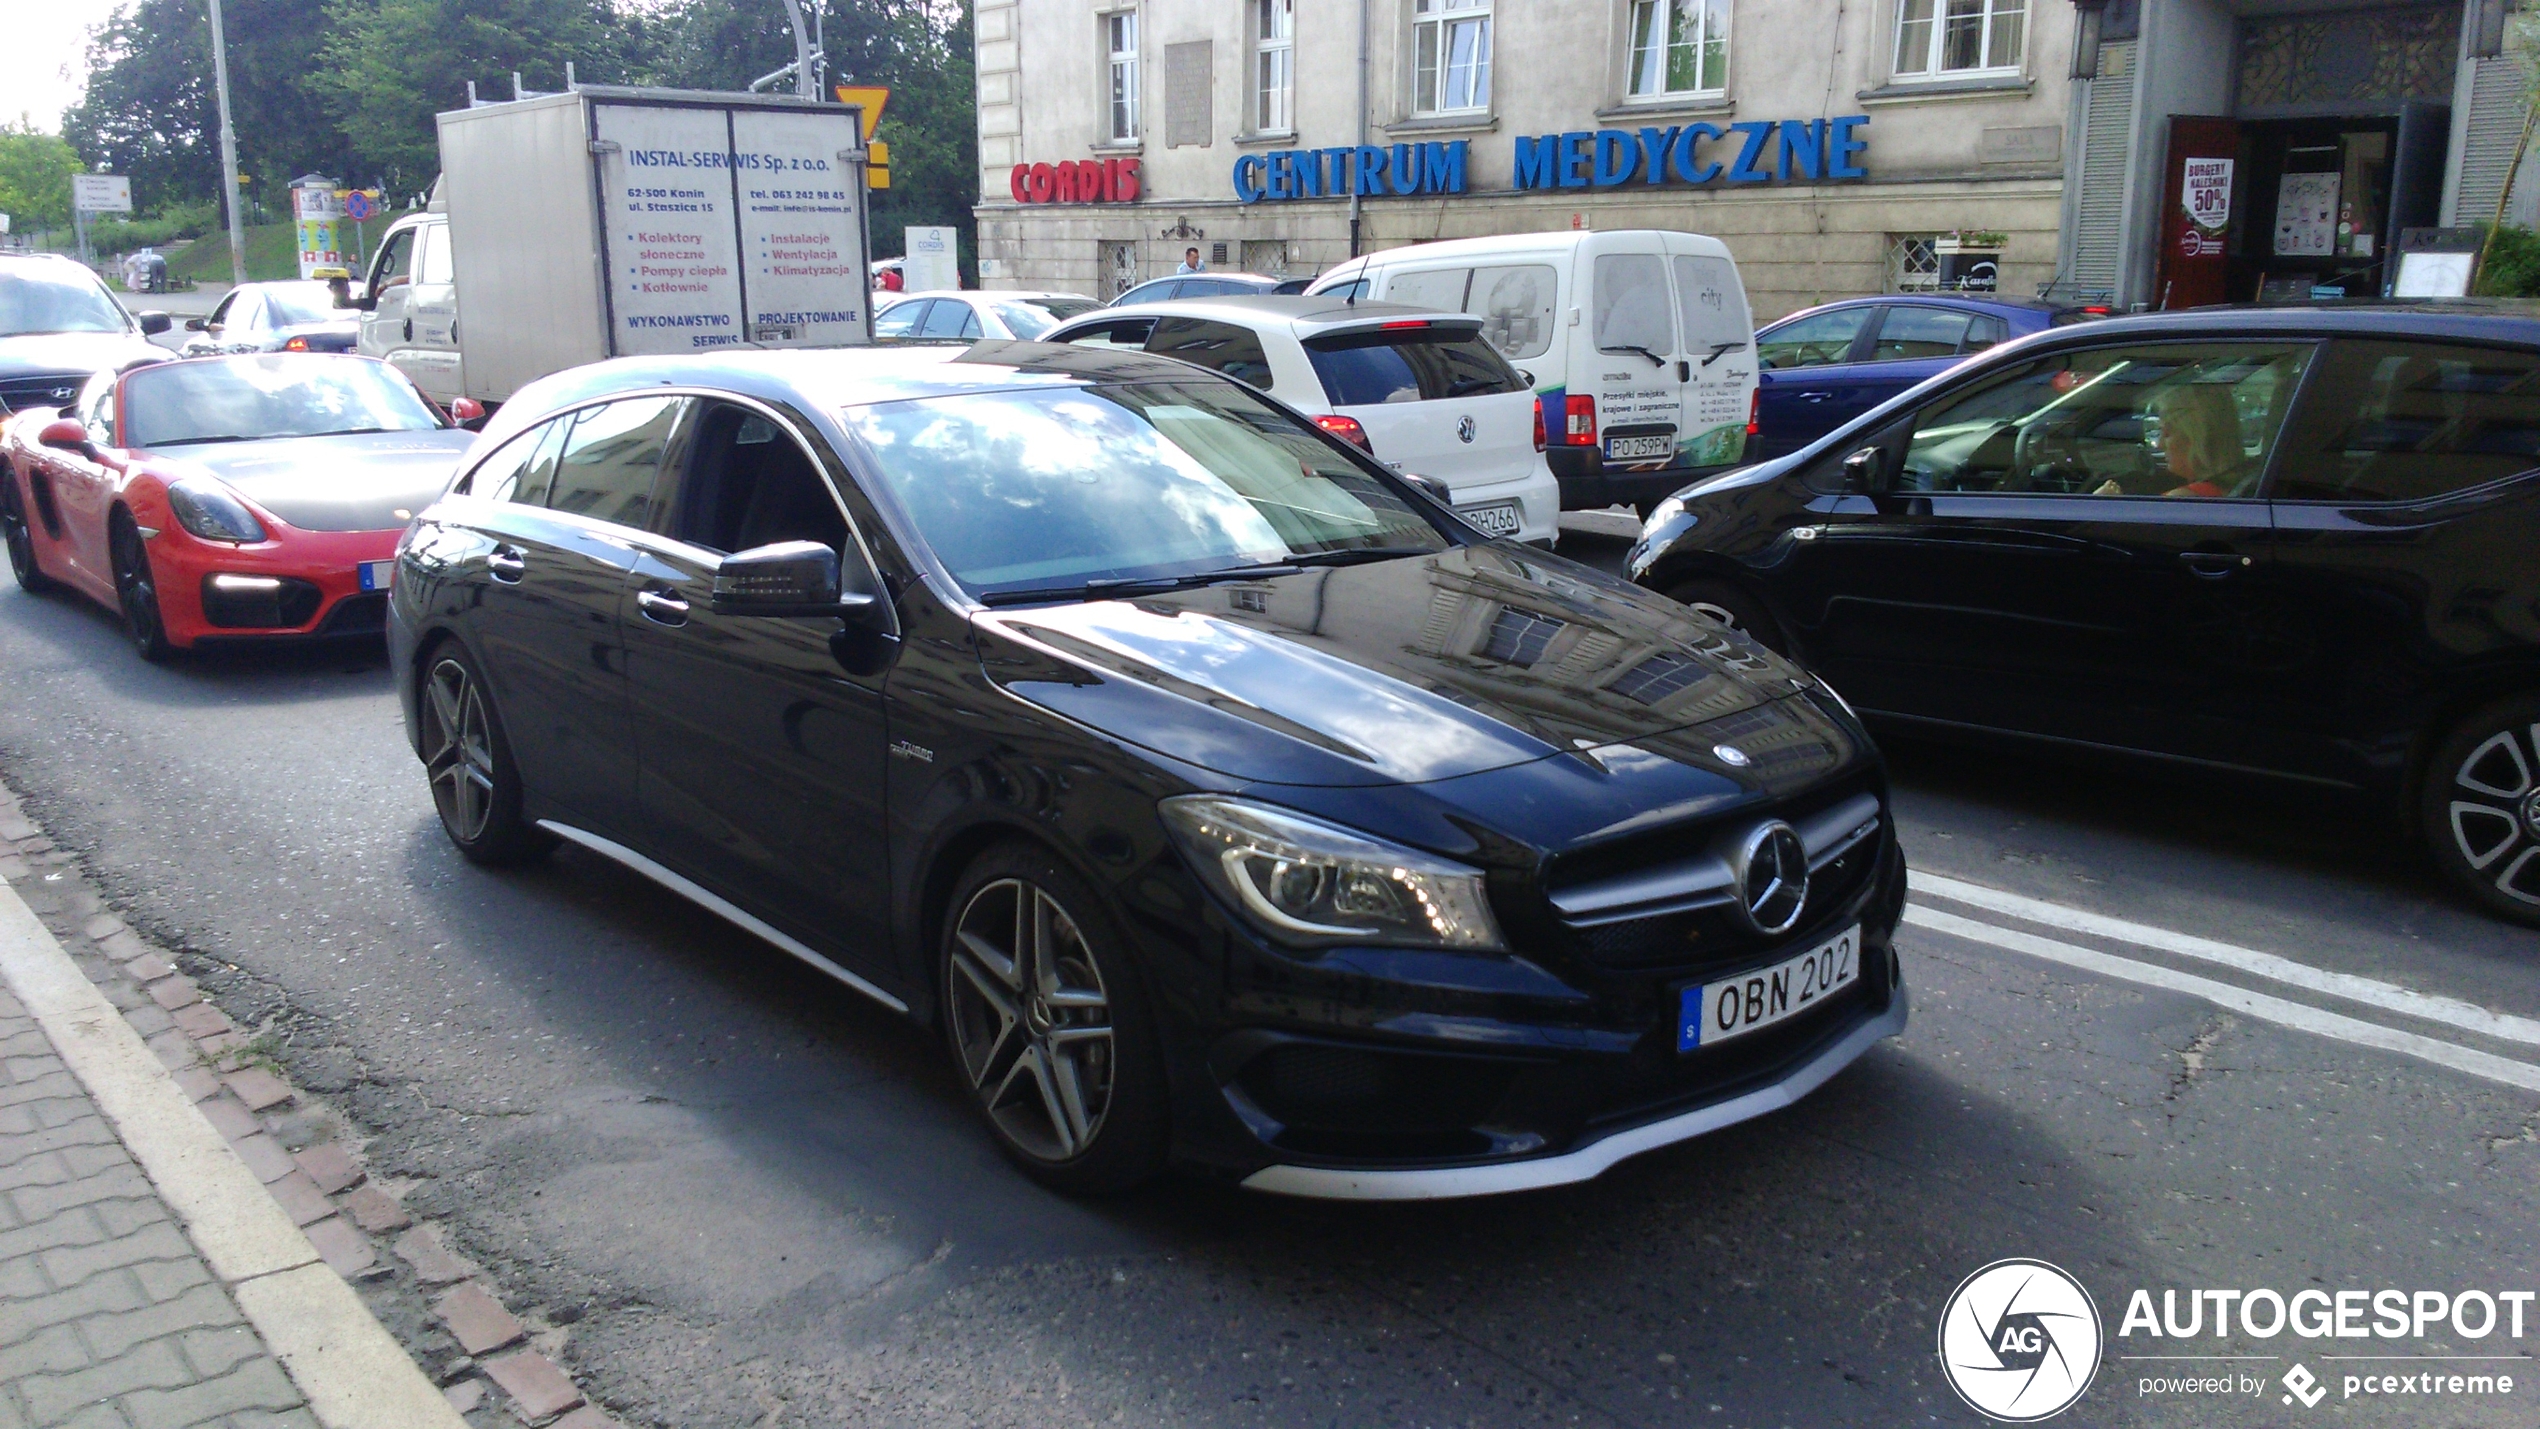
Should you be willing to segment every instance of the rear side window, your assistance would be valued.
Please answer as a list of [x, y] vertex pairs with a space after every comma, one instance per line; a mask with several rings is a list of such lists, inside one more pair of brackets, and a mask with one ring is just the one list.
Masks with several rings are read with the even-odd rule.
[[1386, 301], [1414, 306], [1422, 306], [1452, 311], [1462, 310], [1472, 272], [1470, 268], [1458, 267], [1434, 270], [1399, 272], [1392, 276], [1386, 288]]
[[1194, 363], [1266, 390], [1272, 386], [1272, 373], [1259, 337], [1251, 331], [1231, 324], [1191, 318], [1160, 318], [1145, 346], [1148, 352]]
[[625, 526], [644, 527], [649, 514], [654, 483], [672, 431], [686, 401], [671, 396], [625, 399], [581, 412], [564, 444], [548, 503], [551, 508]]
[[518, 435], [475, 471], [470, 482], [470, 491], [492, 500], [544, 506], [556, 465], [572, 419], [568, 414]]
[[1155, 325], [1153, 317], [1115, 320], [1074, 329], [1061, 339], [1072, 345], [1080, 345], [1108, 350], [1128, 350], [1143, 351]]
[[1677, 289], [1679, 320], [1687, 351], [1705, 354], [1746, 346], [1753, 333], [1736, 269], [1727, 259], [1704, 255], [1675, 255], [1672, 260]]
[[1461, 310], [1484, 318], [1483, 337], [1502, 356], [1513, 360], [1539, 357], [1550, 347], [1553, 338], [1556, 285], [1555, 270], [1548, 264], [1517, 264], [1474, 268]]
[[1641, 349], [1665, 358], [1676, 350], [1672, 324], [1673, 305], [1664, 261], [1656, 254], [1609, 254], [1599, 256], [1594, 263], [1594, 342], [1600, 351], [1630, 354]]
[[874, 334], [878, 337], [907, 337], [913, 335], [919, 322], [934, 305], [932, 300], [915, 300], [898, 303], [873, 319]]
[[1973, 315], [1965, 312], [1915, 306], [1889, 307], [1873, 342], [1871, 361], [1889, 361], [1951, 357], [1960, 352], [1968, 338]]
[[1308, 340], [1304, 347], [1329, 400], [1337, 407], [1351, 407], [1529, 391], [1521, 376], [1478, 334], [1469, 330], [1431, 330], [1423, 331], [1382, 331]]
[[452, 253], [446, 224], [426, 224], [418, 230], [420, 238], [416, 282], [424, 284], [447, 284], [453, 281]]
[[2278, 499], [2371, 502], [2424, 500], [2540, 467], [2540, 358], [2524, 352], [2397, 341], [2332, 341], [2289, 429], [2273, 493]]

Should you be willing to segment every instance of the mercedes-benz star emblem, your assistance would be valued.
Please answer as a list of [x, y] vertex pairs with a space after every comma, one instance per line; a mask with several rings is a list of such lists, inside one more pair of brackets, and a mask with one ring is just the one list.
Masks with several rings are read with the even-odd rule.
[[1713, 754], [1723, 762], [1733, 767], [1744, 767], [1750, 764], [1750, 757], [1741, 749], [1736, 746], [1724, 743], [1713, 746]]
[[1786, 933], [1799, 922], [1808, 900], [1809, 870], [1806, 849], [1795, 830], [1786, 822], [1771, 820], [1754, 827], [1737, 846], [1734, 862], [1740, 906], [1746, 920], [1756, 931], [1769, 937]]
[[1474, 419], [1469, 415], [1461, 418], [1457, 427], [1457, 434], [1461, 442], [1469, 444], [1475, 441], [1477, 433], [1477, 425]]

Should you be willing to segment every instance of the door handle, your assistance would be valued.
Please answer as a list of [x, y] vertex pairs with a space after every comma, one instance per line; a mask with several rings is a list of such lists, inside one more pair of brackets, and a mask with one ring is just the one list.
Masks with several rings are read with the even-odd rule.
[[1797, 394], [1801, 400], [1812, 403], [1819, 403], [1834, 399], [1835, 393], [1828, 391], [1810, 391]]
[[659, 624], [670, 626], [680, 626], [685, 624], [691, 607], [688, 601], [669, 591], [654, 589], [638, 590], [635, 598], [636, 604], [646, 617]]
[[414, 335], [414, 325], [410, 316], [404, 320], [402, 329], [404, 342], [412, 342]]
[[2196, 577], [2211, 580], [2222, 579], [2253, 564], [2252, 557], [2224, 551], [2191, 550], [2179, 552], [2179, 558]]
[[525, 554], [521, 549], [508, 545], [497, 545], [487, 554], [486, 561], [489, 572], [496, 581], [517, 584], [525, 575]]

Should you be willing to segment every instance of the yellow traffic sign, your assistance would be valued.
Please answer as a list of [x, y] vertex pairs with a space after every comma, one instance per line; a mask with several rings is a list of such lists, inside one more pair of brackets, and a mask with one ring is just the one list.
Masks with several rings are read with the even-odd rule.
[[841, 85], [835, 87], [835, 94], [842, 103], [861, 107], [863, 136], [867, 143], [871, 142], [891, 92], [889, 86], [855, 86]]
[[891, 187], [891, 177], [889, 165], [889, 149], [886, 141], [870, 140], [868, 146], [867, 183], [869, 189], [887, 189]]

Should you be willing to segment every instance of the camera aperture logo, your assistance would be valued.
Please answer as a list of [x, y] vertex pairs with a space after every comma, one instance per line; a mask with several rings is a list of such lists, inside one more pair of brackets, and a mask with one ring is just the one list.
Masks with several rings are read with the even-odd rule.
[[2055, 1265], [2031, 1259], [2007, 1259], [1984, 1266], [1961, 1283], [1944, 1306], [1939, 1335], [1939, 1353], [1945, 1377], [1961, 1398], [1979, 1413], [2002, 1422], [2026, 1423], [2049, 1419], [2075, 1404], [2086, 1392], [2100, 1364], [2103, 1340], [2101, 1322], [2093, 1301], [2079, 1282]]

